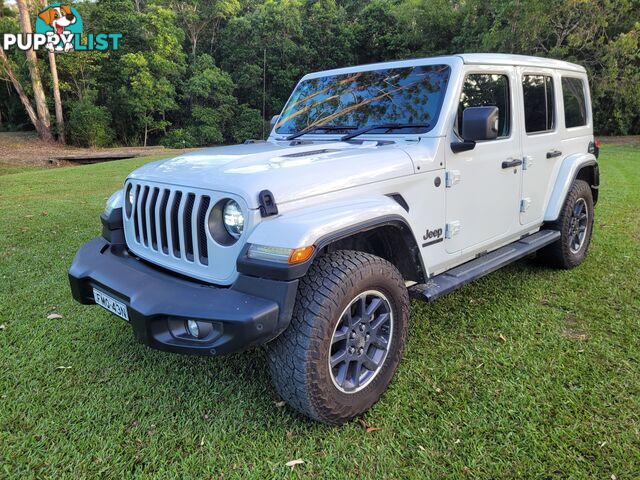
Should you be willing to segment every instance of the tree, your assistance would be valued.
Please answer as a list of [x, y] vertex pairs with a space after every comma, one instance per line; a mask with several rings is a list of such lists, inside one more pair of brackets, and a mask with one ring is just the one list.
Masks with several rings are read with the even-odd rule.
[[129, 79], [129, 85], [121, 87], [120, 93], [125, 100], [131, 114], [130, 121], [139, 124], [143, 130], [143, 146], [147, 146], [149, 133], [164, 129], [170, 124], [165, 118], [167, 111], [177, 108], [174, 101], [175, 91], [173, 85], [165, 78], [156, 78], [153, 74], [149, 63], [142, 53], [130, 53], [123, 57], [121, 65], [124, 73]]
[[209, 30], [211, 46], [214, 44], [221, 22], [235, 14], [240, 9], [239, 0], [173, 0], [172, 5], [176, 11], [191, 45], [191, 57], [195, 60], [199, 39], [205, 31]]
[[[36, 54], [34, 50], [27, 50], [25, 53], [29, 70], [37, 114], [37, 120], [35, 126], [38, 133], [41, 138], [46, 141], [52, 141], [53, 137], [51, 133], [50, 120], [49, 112], [46, 103], [46, 99], [43, 88]], [[32, 29], [26, 0], [16, 0], [19, 12], [19, 19], [22, 32], [32, 34]]]
[[207, 54], [199, 54], [190, 70], [190, 76], [185, 84], [182, 97], [191, 107], [191, 117], [187, 118], [188, 126], [186, 131], [197, 145], [206, 145], [218, 143], [243, 141], [249, 138], [255, 138], [260, 135], [262, 127], [260, 113], [246, 105], [239, 105], [234, 93], [235, 85], [230, 75], [216, 66], [212, 57]]
[[4, 71], [19, 96], [20, 100], [34, 127], [38, 128], [39, 122], [36, 111], [34, 109], [20, 82], [16, 76], [4, 50], [0, 48], [0, 73]]

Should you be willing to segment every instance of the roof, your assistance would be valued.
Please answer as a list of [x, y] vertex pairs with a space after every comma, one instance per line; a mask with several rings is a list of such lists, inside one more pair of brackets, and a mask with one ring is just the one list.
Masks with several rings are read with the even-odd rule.
[[586, 72], [585, 68], [580, 65], [564, 61], [542, 57], [508, 54], [486, 53], [470, 53], [457, 55], [462, 58], [465, 64], [501, 65], [528, 66], [544, 68], [551, 68], [582, 72]]
[[541, 57], [508, 54], [490, 53], [467, 53], [454, 55], [431, 57], [357, 65], [335, 69], [313, 72], [306, 75], [302, 79], [308, 79], [331, 75], [349, 74], [357, 72], [393, 68], [401, 68], [429, 64], [461, 62], [472, 65], [494, 65], [527, 66], [543, 68], [551, 68], [583, 73], [587, 72], [585, 68], [579, 65], [564, 61]]

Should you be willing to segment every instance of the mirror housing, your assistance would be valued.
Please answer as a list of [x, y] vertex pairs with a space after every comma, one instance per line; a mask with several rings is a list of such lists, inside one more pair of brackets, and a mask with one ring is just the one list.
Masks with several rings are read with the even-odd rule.
[[465, 142], [472, 142], [497, 139], [498, 134], [499, 110], [497, 106], [484, 106], [482, 107], [469, 107], [464, 110], [463, 115], [461, 133]]
[[275, 115], [271, 118], [270, 123], [270, 125], [271, 131], [279, 121], [281, 117], [281, 115]]

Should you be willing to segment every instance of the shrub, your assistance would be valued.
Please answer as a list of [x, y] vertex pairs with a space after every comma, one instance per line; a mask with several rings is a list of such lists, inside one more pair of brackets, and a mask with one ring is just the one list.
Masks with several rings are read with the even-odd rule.
[[170, 131], [165, 137], [160, 140], [160, 144], [168, 148], [190, 148], [198, 146], [198, 145], [192, 133], [187, 129], [178, 128]]
[[68, 122], [68, 127], [69, 139], [73, 144], [85, 147], [105, 147], [112, 144], [114, 137], [114, 132], [110, 126], [112, 118], [108, 109], [104, 107], [95, 105], [92, 100], [84, 99], [73, 104], [70, 110]]
[[[248, 139], [262, 139], [263, 122], [261, 114], [258, 110], [252, 108], [245, 104], [242, 104], [236, 108], [236, 112], [229, 131], [230, 135], [230, 140], [235, 143], [240, 143]], [[268, 134], [268, 127], [264, 129]]]

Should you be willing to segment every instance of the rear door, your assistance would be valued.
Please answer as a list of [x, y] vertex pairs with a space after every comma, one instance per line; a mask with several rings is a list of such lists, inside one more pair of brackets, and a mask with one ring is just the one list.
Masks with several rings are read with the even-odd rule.
[[503, 167], [503, 162], [521, 161], [520, 137], [514, 113], [516, 104], [514, 92], [517, 85], [515, 67], [474, 67], [466, 73], [459, 95], [457, 118], [450, 137], [451, 141], [461, 141], [459, 132], [464, 108], [480, 106], [497, 106], [499, 110], [498, 139], [479, 141], [472, 150], [457, 153], [447, 150], [446, 215], [447, 220], [446, 245], [447, 252], [453, 253], [468, 249], [480, 249], [512, 233], [518, 224], [520, 183], [520, 166]]
[[523, 103], [522, 116], [523, 128], [521, 132], [523, 156], [522, 183], [522, 194], [520, 208], [520, 224], [526, 225], [543, 221], [544, 210], [553, 187], [552, 179], [555, 179], [563, 157], [561, 135], [558, 119], [558, 100], [562, 96], [558, 85], [560, 77], [551, 70], [520, 67], [518, 71], [518, 81]]

